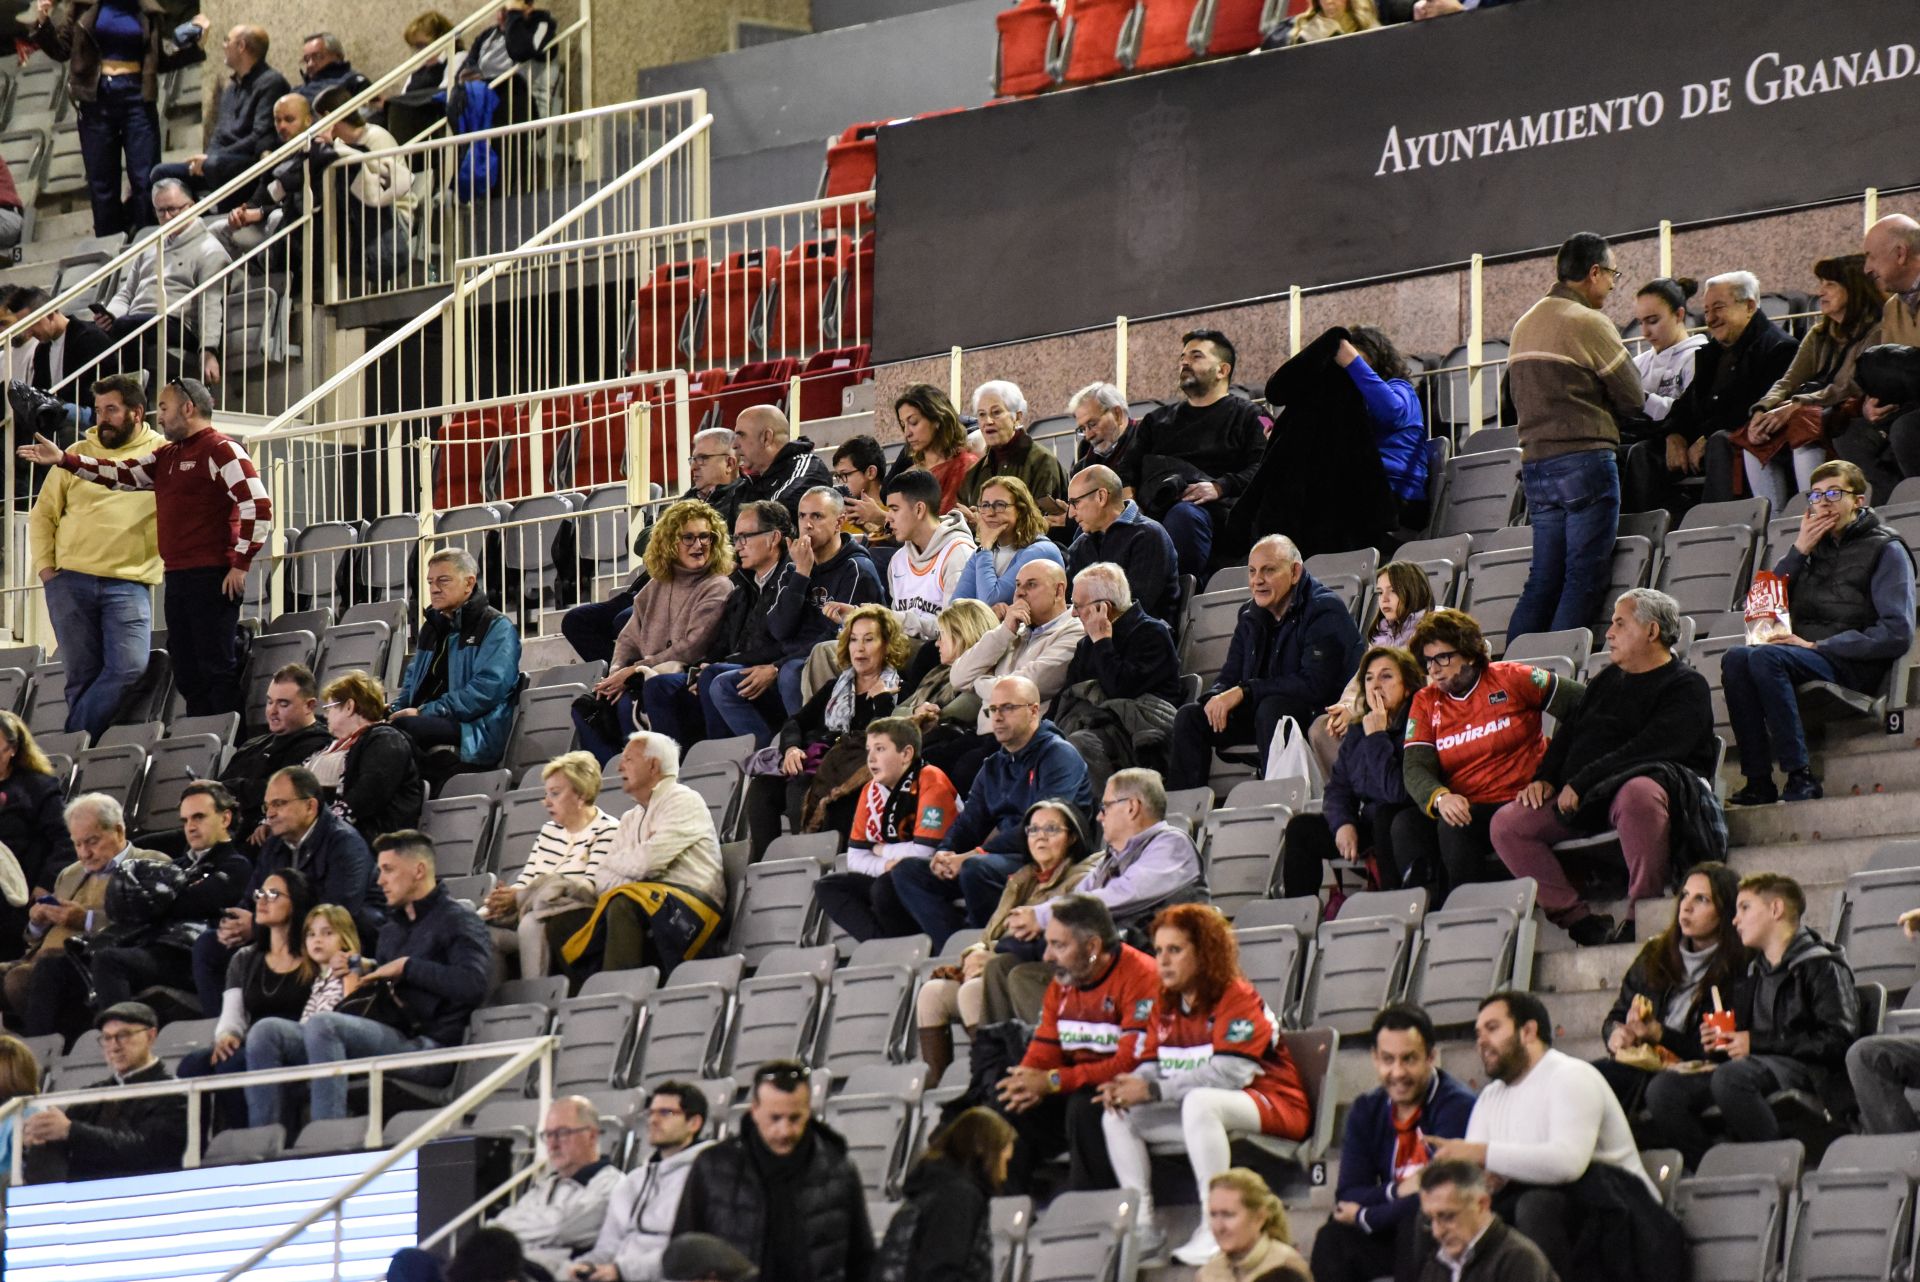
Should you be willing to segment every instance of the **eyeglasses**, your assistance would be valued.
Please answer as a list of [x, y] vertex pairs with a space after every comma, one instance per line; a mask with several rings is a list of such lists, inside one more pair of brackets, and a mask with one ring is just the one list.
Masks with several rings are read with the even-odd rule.
[[111, 1033], [105, 1032], [100, 1033], [98, 1039], [102, 1045], [122, 1045], [133, 1041], [144, 1034], [150, 1034], [153, 1030], [145, 1028], [136, 1028]]
[[976, 509], [982, 512], [990, 512], [997, 515], [1014, 509], [1015, 505], [1012, 501], [983, 501], [975, 504]]
[[717, 543], [717, 536], [710, 532], [693, 533], [689, 532], [683, 532], [678, 536], [678, 540], [681, 545], [687, 547], [698, 547], [711, 546]]
[[857, 469], [848, 468], [843, 470], [836, 470], [832, 472], [833, 478], [842, 484], [846, 484], [862, 473]]
[[153, 207], [156, 217], [162, 221], [185, 212], [191, 208], [190, 204], [167, 205], [167, 206], [156, 204]]
[[319, 711], [325, 713], [335, 709], [349, 706], [345, 701], [332, 701], [320, 705]]
[[733, 537], [736, 545], [748, 539], [754, 538], [769, 534], [777, 533], [778, 530], [735, 530]]
[[1066, 501], [1069, 508], [1076, 508], [1079, 503], [1086, 501], [1103, 492], [1099, 490], [1085, 492], [1077, 496], [1069, 494]]
[[1447, 650], [1426, 655], [1421, 659], [1425, 668], [1430, 671], [1442, 667], [1451, 661], [1460, 657], [1460, 652], [1453, 650]]
[[557, 1143], [574, 1134], [595, 1130], [598, 1128], [580, 1127], [565, 1127], [542, 1130], [537, 1134], [542, 1142], [550, 1144]]
[[1015, 703], [988, 705], [984, 710], [988, 716], [1010, 715], [1022, 708], [1034, 708], [1040, 706], [1036, 703]]
[[1053, 837], [1065, 834], [1068, 830], [1063, 826], [1055, 824], [1028, 824], [1025, 828], [1026, 835], [1033, 836]]
[[286, 892], [269, 888], [262, 888], [255, 891], [253, 897], [256, 902], [267, 902], [276, 901], [287, 897]]
[[689, 456], [689, 462], [696, 466], [703, 463], [732, 457], [730, 452], [722, 452], [718, 453], [694, 453]]
[[804, 1069], [793, 1065], [775, 1065], [762, 1068], [755, 1073], [752, 1086], [756, 1088], [762, 1084], [771, 1084], [778, 1090], [788, 1093], [795, 1091], [801, 1086], [810, 1084]]
[[1825, 490], [1815, 489], [1808, 491], [1807, 498], [1810, 503], [1826, 502], [1830, 503], [1837, 502], [1844, 496], [1853, 496], [1856, 492], [1843, 488], [1830, 488]]
[[1095, 815], [1104, 815], [1107, 811], [1124, 803], [1138, 800], [1138, 798], [1129, 796], [1110, 799], [1103, 799], [1095, 811]]

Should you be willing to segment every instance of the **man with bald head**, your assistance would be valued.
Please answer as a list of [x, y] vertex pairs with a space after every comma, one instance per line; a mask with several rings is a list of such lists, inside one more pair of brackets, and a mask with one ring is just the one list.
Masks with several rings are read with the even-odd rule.
[[276, 100], [291, 91], [286, 77], [266, 64], [269, 42], [267, 32], [259, 26], [243, 24], [232, 27], [223, 45], [223, 56], [232, 76], [220, 89], [212, 124], [206, 138], [207, 150], [182, 162], [157, 165], [151, 173], [155, 181], [171, 177], [184, 183], [197, 198], [234, 179], [280, 144], [275, 137], [273, 111]]
[[947, 845], [928, 860], [905, 860], [895, 866], [892, 876], [901, 902], [933, 940], [936, 952], [955, 929], [984, 926], [995, 910], [1009, 877], [1027, 863], [1026, 814], [1036, 802], [1053, 799], [1069, 801], [1084, 815], [1093, 809], [1090, 781], [1084, 760], [1042, 715], [1042, 691], [1025, 675], [1008, 675], [986, 682], [983, 713], [997, 747], [981, 766], [959, 814], [947, 834]]
[[[276, 230], [299, 217], [302, 206], [304, 154], [299, 154], [281, 163], [259, 181], [241, 204], [231, 210], [225, 220], [215, 224], [212, 233], [236, 259], [259, 245]], [[271, 105], [271, 123], [278, 145], [292, 141], [315, 123], [311, 102], [300, 94], [285, 91]], [[283, 252], [273, 253], [276, 267], [284, 260]]]
[[[1867, 396], [1861, 414], [1832, 439], [1838, 456], [1860, 467], [1870, 479], [1875, 502], [1886, 502], [1889, 490], [1903, 478], [1920, 474], [1920, 402], [1902, 403]], [[1881, 324], [1880, 343], [1920, 346], [1920, 222], [1906, 215], [1896, 214], [1879, 219], [1867, 232], [1864, 247], [1866, 272], [1888, 296]]]
[[1250, 600], [1242, 609], [1221, 670], [1199, 703], [1181, 706], [1175, 719], [1166, 784], [1170, 790], [1207, 785], [1215, 749], [1249, 746], [1263, 771], [1276, 728], [1283, 717], [1292, 717], [1303, 733], [1321, 708], [1334, 701], [1357, 666], [1363, 646], [1352, 615], [1340, 598], [1305, 570], [1299, 551], [1286, 536], [1276, 534], [1260, 539], [1250, 551], [1247, 563]]
[[771, 500], [781, 502], [798, 523], [801, 498], [813, 487], [833, 485], [828, 461], [816, 454], [813, 442], [804, 436], [792, 439], [786, 415], [776, 406], [760, 405], [741, 410], [734, 428], [735, 444], [743, 472], [740, 501]]
[[1116, 564], [1124, 571], [1134, 600], [1149, 614], [1170, 625], [1175, 624], [1182, 604], [1176, 550], [1165, 527], [1145, 515], [1134, 500], [1125, 496], [1121, 479], [1113, 468], [1098, 463], [1083, 467], [1070, 478], [1066, 490], [1067, 517], [1078, 524], [1079, 532], [1069, 546], [1065, 560], [1069, 577], [1075, 577], [1088, 566], [1102, 562]]
[[973, 689], [983, 704], [973, 744], [944, 756], [930, 755], [965, 795], [984, 761], [995, 749], [991, 720], [985, 709], [995, 680], [1013, 674], [1031, 679], [1044, 703], [1050, 704], [1064, 686], [1075, 651], [1085, 634], [1083, 626], [1069, 607], [1066, 569], [1057, 562], [1035, 560], [1020, 567], [1016, 573], [1014, 599], [1000, 623], [951, 663], [951, 680], [957, 690]]
[[576, 1094], [551, 1101], [538, 1136], [548, 1159], [548, 1172], [534, 1180], [517, 1200], [492, 1222], [513, 1232], [520, 1242], [526, 1260], [538, 1264], [556, 1278], [570, 1276], [572, 1257], [595, 1244], [613, 1191], [622, 1182], [622, 1171], [602, 1157], [598, 1110], [592, 1101]]

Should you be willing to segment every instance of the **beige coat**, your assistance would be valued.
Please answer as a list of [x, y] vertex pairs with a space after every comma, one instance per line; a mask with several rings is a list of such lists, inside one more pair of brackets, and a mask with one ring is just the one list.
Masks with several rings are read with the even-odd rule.
[[636, 806], [623, 816], [612, 848], [600, 864], [596, 885], [601, 894], [619, 885], [636, 882], [660, 882], [681, 886], [705, 896], [717, 907], [725, 907], [726, 885], [716, 829], [705, 802], [697, 793], [672, 778], [659, 783], [646, 806]]
[[977, 733], [991, 733], [991, 721], [984, 708], [991, 704], [992, 686], [997, 679], [1015, 675], [1027, 677], [1037, 685], [1041, 702], [1047, 704], [1062, 690], [1073, 655], [1085, 632], [1080, 621], [1069, 612], [1064, 611], [1045, 627], [1028, 627], [1018, 640], [1004, 627], [994, 627], [950, 665], [953, 683], [957, 688], [970, 689], [982, 700], [982, 710], [977, 719]]

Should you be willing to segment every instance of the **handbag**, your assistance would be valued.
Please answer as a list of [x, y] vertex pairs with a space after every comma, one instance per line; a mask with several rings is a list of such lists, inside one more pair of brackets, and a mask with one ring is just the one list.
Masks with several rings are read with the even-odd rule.
[[605, 743], [614, 744], [624, 743], [630, 732], [622, 729], [619, 722], [617, 701], [603, 699], [591, 693], [577, 697], [572, 704], [572, 709], [588, 729]]
[[1262, 778], [1270, 780], [1288, 778], [1306, 780], [1308, 799], [1317, 799], [1323, 795], [1325, 784], [1318, 756], [1312, 749], [1306, 733], [1293, 717], [1282, 717], [1277, 724], [1270, 746]]
[[397, 986], [391, 979], [364, 981], [335, 1007], [336, 1013], [367, 1019], [390, 1027], [410, 1038], [419, 1036], [421, 1030], [419, 1022], [400, 994]]

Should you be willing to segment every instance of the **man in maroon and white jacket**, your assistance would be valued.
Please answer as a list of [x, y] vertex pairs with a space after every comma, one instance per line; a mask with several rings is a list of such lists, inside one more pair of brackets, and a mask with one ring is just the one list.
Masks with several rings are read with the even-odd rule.
[[271, 523], [270, 500], [244, 447], [211, 426], [213, 399], [205, 384], [193, 379], [174, 379], [159, 394], [159, 425], [167, 442], [148, 455], [114, 460], [63, 452], [43, 435], [18, 451], [20, 458], [44, 466], [61, 466], [83, 478], [115, 489], [155, 491], [158, 549], [163, 563], [168, 640], [175, 681], [191, 716], [242, 710], [236, 640], [239, 607], [249, 566], [265, 542]]

